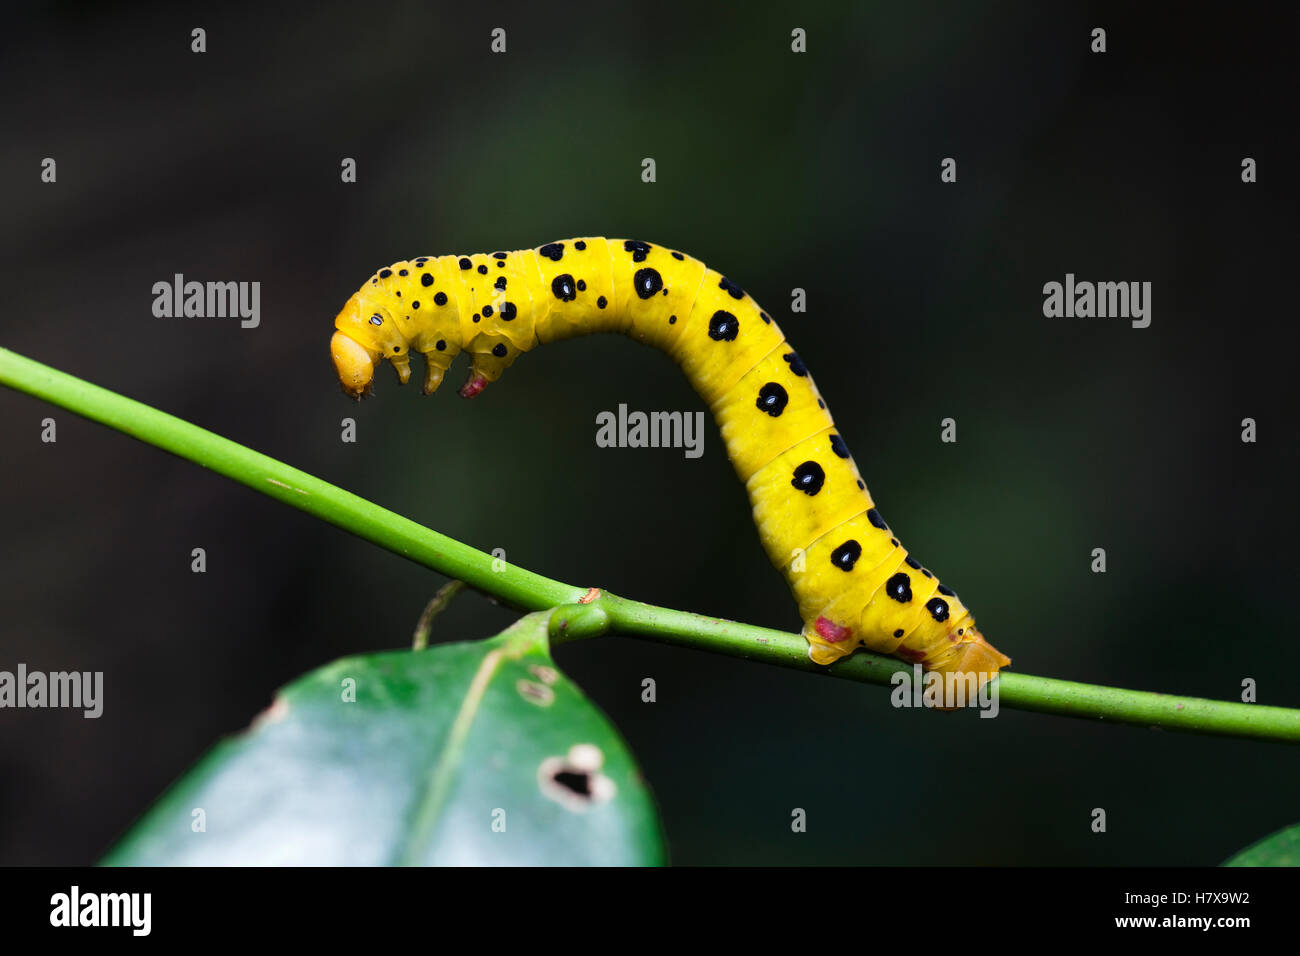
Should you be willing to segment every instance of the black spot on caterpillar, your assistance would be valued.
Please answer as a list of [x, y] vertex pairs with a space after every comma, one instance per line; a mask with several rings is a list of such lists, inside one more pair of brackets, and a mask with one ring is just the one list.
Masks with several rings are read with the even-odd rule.
[[735, 315], [724, 310], [717, 310], [709, 321], [709, 337], [717, 341], [734, 341], [739, 333], [738, 323]]
[[889, 597], [900, 603], [906, 603], [912, 601], [911, 579], [905, 572], [899, 572], [891, 577], [886, 583], [885, 590]]
[[763, 385], [759, 392], [756, 407], [774, 417], [779, 417], [785, 409], [789, 401], [788, 394], [784, 388], [776, 383], [770, 382]]
[[663, 288], [663, 282], [660, 273], [652, 268], [644, 268], [637, 271], [633, 280], [633, 287], [640, 299], [650, 299]]
[[721, 277], [719, 283], [719, 287], [725, 290], [735, 299], [743, 299], [745, 294], [743, 290], [730, 280], [725, 277]]
[[[993, 673], [1011, 661], [986, 642], [965, 605], [901, 546], [878, 511], [805, 366], [773, 320], [736, 283], [689, 256], [647, 242], [585, 237], [548, 243], [534, 249], [474, 256], [421, 257], [380, 269], [351, 298], [336, 318], [331, 353], [344, 390], [358, 399], [370, 391], [376, 366], [387, 357], [404, 383], [410, 379], [410, 352], [426, 357], [425, 392], [436, 391], [456, 354], [470, 354], [470, 375], [459, 393], [472, 398], [500, 376], [519, 355], [543, 344], [582, 334], [617, 331], [659, 348], [676, 360], [718, 420], [734, 468], [750, 495], [756, 524], [771, 562], [785, 574], [797, 601], [812, 659], [825, 665], [862, 646], [920, 663], [929, 670]], [[411, 296], [432, 285], [436, 308], [420, 309]]]
[[567, 274], [563, 274], [552, 279], [551, 287], [554, 297], [565, 302], [573, 301], [577, 296], [577, 292], [572, 275]]
[[814, 461], [805, 461], [794, 469], [791, 486], [812, 497], [820, 492], [825, 482], [825, 473], [819, 464]]

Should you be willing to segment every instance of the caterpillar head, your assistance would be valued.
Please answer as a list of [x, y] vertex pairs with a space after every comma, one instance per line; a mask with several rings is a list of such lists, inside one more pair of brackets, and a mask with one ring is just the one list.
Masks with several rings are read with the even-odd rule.
[[358, 400], [371, 393], [376, 366], [385, 359], [391, 361], [403, 385], [410, 379], [409, 345], [388, 309], [361, 291], [350, 298], [335, 320], [336, 330], [331, 340], [330, 351], [341, 384], [347, 394]]
[[973, 673], [980, 675], [980, 685], [1002, 668], [1011, 665], [1011, 659], [989, 644], [980, 631], [975, 627], [973, 619], [968, 616], [964, 617], [965, 626], [954, 629], [950, 627], [948, 636], [950, 643], [948, 647], [940, 650], [928, 668], [942, 672]]
[[332, 337], [330, 345], [331, 356], [342, 386], [347, 394], [358, 400], [367, 395], [372, 384], [375, 367], [378, 360], [378, 355], [341, 331], [336, 331]]
[[[349, 299], [336, 318], [330, 352], [344, 392], [358, 400], [371, 394], [377, 366], [385, 360], [391, 361], [403, 385], [411, 379], [410, 356], [413, 351], [424, 355], [426, 368], [422, 392], [427, 395], [436, 391], [461, 347], [460, 319], [456, 310], [445, 295], [435, 296], [432, 303], [440, 308], [420, 310], [419, 290], [427, 284], [405, 276], [417, 272], [402, 261], [382, 270]], [[497, 332], [476, 336], [470, 344], [471, 368], [465, 385], [459, 390], [462, 397], [474, 397], [499, 376], [519, 352], [516, 346]]]

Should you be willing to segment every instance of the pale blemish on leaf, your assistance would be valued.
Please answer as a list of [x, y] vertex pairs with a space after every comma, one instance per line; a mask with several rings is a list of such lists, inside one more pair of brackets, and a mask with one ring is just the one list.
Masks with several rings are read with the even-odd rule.
[[543, 794], [571, 811], [580, 813], [613, 799], [617, 792], [617, 787], [613, 780], [601, 772], [605, 756], [597, 746], [585, 743], [573, 745], [565, 757], [549, 757], [542, 761], [538, 773], [539, 786]]
[[553, 703], [555, 696], [554, 691], [544, 684], [520, 678], [516, 683], [516, 690], [524, 699], [538, 706], [545, 707], [549, 706]]
[[529, 666], [529, 671], [543, 683], [547, 685], [553, 685], [559, 680], [559, 673], [555, 668], [543, 665], [534, 664]]

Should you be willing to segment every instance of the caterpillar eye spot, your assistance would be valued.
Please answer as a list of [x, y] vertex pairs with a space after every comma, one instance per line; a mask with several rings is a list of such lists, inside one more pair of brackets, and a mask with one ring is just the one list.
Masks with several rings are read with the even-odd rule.
[[825, 474], [820, 465], [813, 461], [806, 461], [798, 466], [794, 471], [791, 485], [810, 496], [815, 496], [824, 486]]
[[710, 319], [708, 333], [709, 337], [716, 341], [734, 341], [738, 335], [738, 321], [735, 315], [724, 310], [717, 310]]
[[657, 294], [663, 287], [662, 275], [655, 269], [647, 267], [637, 271], [633, 278], [633, 287], [640, 299], [646, 300]]
[[377, 314], [375, 314], [370, 317], [369, 321], [371, 325], [379, 326], [383, 324], [383, 320], [381, 316]]
[[913, 595], [910, 586], [910, 578], [905, 572], [899, 572], [890, 578], [885, 584], [885, 593], [894, 600], [900, 603], [907, 603], [911, 601]]
[[851, 539], [846, 541], [834, 550], [831, 555], [831, 562], [838, 568], [846, 572], [851, 571], [862, 553], [862, 547], [858, 541]]
[[755, 404], [758, 409], [773, 417], [779, 417], [785, 409], [788, 403], [788, 394], [785, 388], [777, 383], [769, 382], [761, 387]]
[[577, 294], [573, 277], [568, 274], [561, 274], [553, 279], [551, 287], [553, 295], [561, 301], [573, 301]]
[[933, 598], [925, 604], [927, 610], [936, 622], [942, 622], [948, 619], [949, 613], [949, 607], [947, 603], [940, 598]]

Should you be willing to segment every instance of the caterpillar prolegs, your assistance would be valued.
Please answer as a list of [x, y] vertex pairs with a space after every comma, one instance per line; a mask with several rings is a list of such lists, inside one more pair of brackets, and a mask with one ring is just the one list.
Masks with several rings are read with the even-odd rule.
[[785, 573], [798, 604], [813, 661], [831, 664], [860, 645], [944, 672], [991, 674], [1011, 661], [986, 642], [960, 599], [902, 547], [878, 511], [810, 375], [771, 317], [733, 281], [681, 252], [639, 241], [589, 237], [548, 243], [536, 249], [465, 256], [420, 257], [378, 270], [348, 301], [336, 319], [330, 351], [344, 389], [358, 399], [369, 393], [377, 364], [388, 358], [404, 385], [410, 378], [410, 352], [426, 358], [425, 394], [436, 391], [454, 357], [463, 350], [472, 358], [461, 396], [475, 397], [522, 354], [539, 344], [596, 332], [619, 332], [669, 353], [716, 416], [734, 469], [749, 493], [758, 530], [771, 562]]

